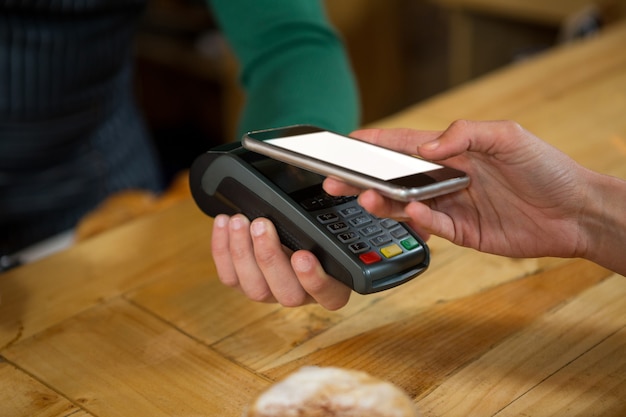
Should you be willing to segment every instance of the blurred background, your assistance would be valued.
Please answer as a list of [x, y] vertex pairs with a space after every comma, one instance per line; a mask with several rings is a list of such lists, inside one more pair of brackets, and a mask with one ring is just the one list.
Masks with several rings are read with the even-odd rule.
[[[326, 6], [331, 20], [345, 41], [360, 88], [362, 101], [362, 123], [367, 124], [396, 112], [411, 104], [498, 68], [532, 56], [556, 45], [585, 37], [626, 16], [626, 0], [333, 0], [326, 0]], [[235, 129], [242, 96], [237, 84], [237, 66], [227, 45], [218, 30], [203, 0], [152, 0], [141, 27], [136, 46], [136, 92], [138, 101], [157, 144], [167, 178], [188, 167], [197, 155], [220, 143], [236, 140]]]

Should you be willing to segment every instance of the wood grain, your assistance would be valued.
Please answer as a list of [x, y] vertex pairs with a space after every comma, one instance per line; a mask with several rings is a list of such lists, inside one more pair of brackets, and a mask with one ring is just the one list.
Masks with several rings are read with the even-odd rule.
[[232, 336], [216, 344], [214, 348], [253, 369], [262, 372], [359, 335], [398, 321], [402, 321], [418, 312], [435, 304], [468, 296], [536, 271], [538, 267], [536, 260], [517, 260], [478, 254], [470, 250], [453, 246], [446, 242], [448, 256], [438, 249], [433, 257], [431, 269], [423, 276], [398, 288], [373, 296], [355, 296], [347, 308], [336, 312], [327, 312], [317, 305], [295, 311], [283, 309], [278, 310], [261, 322], [242, 329]]
[[90, 307], [157, 279], [162, 275], [175, 273], [178, 267], [196, 256], [202, 256], [204, 270], [212, 269], [209, 241], [211, 220], [200, 212], [192, 201], [188, 200], [180, 204], [179, 210], [168, 210], [145, 217], [107, 233], [95, 237], [60, 254], [3, 274], [0, 280], [0, 348], [13, 344]]
[[[572, 388], [571, 397], [585, 398], [591, 404], [602, 399], [598, 392], [609, 393], [617, 388], [615, 384], [622, 384], [626, 374], [618, 372], [611, 378], [603, 378], [599, 375], [607, 375], [601, 370], [581, 369], [579, 363], [587, 363], [590, 357], [602, 366], [611, 366], [617, 361], [622, 361], [618, 352], [620, 348], [605, 346], [609, 340], [620, 339], [626, 325], [626, 287], [623, 276], [613, 276], [597, 286], [587, 289], [569, 303], [558, 307], [468, 365], [439, 385], [418, 403], [425, 416], [510, 415], [571, 415], [571, 411], [583, 409], [578, 407], [556, 408], [548, 414], [544, 412], [558, 402], [559, 392], [566, 383], [556, 382], [566, 378], [581, 379], [588, 375], [598, 375], [588, 382]], [[541, 402], [541, 408], [529, 413], [528, 407], [534, 407], [534, 401]], [[597, 350], [604, 352], [600, 359], [596, 354]], [[545, 394], [544, 389], [549, 389], [551, 393]]]
[[303, 364], [330, 364], [363, 370], [398, 384], [414, 397], [420, 398], [448, 377], [532, 323], [544, 314], [566, 302], [588, 288], [610, 276], [610, 272], [593, 264], [582, 261], [570, 263], [498, 286], [490, 290], [446, 303], [439, 304], [383, 327], [367, 332], [288, 364], [271, 370], [266, 373], [272, 379], [282, 377]]
[[81, 409], [51, 389], [43, 385], [28, 375], [1, 359], [0, 360], [0, 415], [8, 417], [15, 416], [48, 417], [92, 417], [92, 415]]
[[188, 337], [161, 320], [122, 300], [111, 300], [107, 304], [90, 309], [15, 346], [4, 350], [3, 355], [39, 379], [54, 387], [61, 393], [97, 416], [162, 416], [183, 415], [239, 417], [251, 398], [269, 382], [227, 360], [202, 344]]

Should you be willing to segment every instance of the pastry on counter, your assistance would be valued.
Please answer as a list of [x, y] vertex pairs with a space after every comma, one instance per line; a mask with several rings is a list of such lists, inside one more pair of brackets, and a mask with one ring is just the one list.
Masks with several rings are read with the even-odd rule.
[[378, 379], [364, 372], [334, 367], [317, 367], [311, 366], [302, 368], [281, 381], [273, 385], [257, 397], [244, 415], [244, 417], [419, 417], [416, 407], [406, 393], [392, 383]]

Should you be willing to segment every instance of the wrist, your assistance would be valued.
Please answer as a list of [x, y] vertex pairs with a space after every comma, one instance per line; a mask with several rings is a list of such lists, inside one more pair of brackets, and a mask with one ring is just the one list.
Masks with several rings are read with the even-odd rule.
[[582, 237], [582, 251], [578, 255], [583, 258], [590, 260], [621, 274], [626, 276], [626, 257], [624, 253], [626, 246], [626, 181], [610, 176], [588, 171], [585, 199], [579, 221]]

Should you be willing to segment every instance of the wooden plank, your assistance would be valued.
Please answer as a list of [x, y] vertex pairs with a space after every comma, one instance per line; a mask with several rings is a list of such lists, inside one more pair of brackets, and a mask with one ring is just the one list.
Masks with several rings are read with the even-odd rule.
[[[457, 416], [478, 415], [482, 416], [503, 415], [571, 415], [573, 410], [588, 410], [587, 406], [604, 400], [603, 414], [606, 402], [601, 393], [621, 399], [621, 406], [625, 407], [623, 400], [626, 395], [616, 396], [609, 393], [622, 383], [621, 394], [626, 394], [626, 372], [619, 372], [626, 364], [623, 353], [626, 341], [623, 334], [618, 337], [626, 325], [626, 288], [623, 277], [615, 276], [586, 291], [564, 306], [549, 313], [464, 368], [445, 381], [419, 401], [419, 408], [425, 416]], [[580, 398], [583, 403], [578, 402], [567, 410], [558, 401], [562, 398]], [[566, 388], [574, 380], [589, 377], [586, 382], [578, 381], [578, 386]], [[596, 370], [586, 368], [592, 363]]]
[[[557, 266], [536, 260], [519, 260], [502, 258], [496, 262], [494, 257], [484, 256], [473, 257], [475, 262], [470, 262], [470, 258], [460, 259], [456, 262], [452, 262], [449, 268], [430, 271], [428, 275], [392, 292], [385, 298], [369, 308], [363, 310], [301, 344], [278, 357], [263, 362], [263, 366], [256, 369], [260, 372], [267, 371], [369, 331], [392, 323], [401, 321], [435, 305], [466, 297], [520, 277]], [[225, 349], [225, 346], [216, 346], [217, 349]]]
[[105, 305], [97, 306], [15, 345], [5, 350], [5, 357], [97, 416], [152, 416], [195, 415], [239, 417], [251, 398], [268, 385], [268, 381], [223, 358], [206, 346], [186, 336], [157, 318], [122, 300], [113, 299]]
[[192, 201], [186, 201], [177, 206], [139, 219], [86, 241], [67, 250], [31, 264], [3, 273], [0, 279], [0, 349], [32, 335], [44, 329], [105, 300], [145, 284], [165, 274], [172, 273], [193, 258], [202, 259], [208, 268], [212, 268], [209, 239], [211, 220], [200, 212]]
[[535, 259], [519, 260], [477, 253], [471, 250], [454, 246], [440, 239], [433, 238], [434, 247], [430, 269], [422, 276], [402, 286], [375, 295], [361, 296], [354, 294], [348, 306], [338, 312], [328, 312], [317, 306], [312, 306], [299, 310], [282, 309], [275, 312], [261, 322], [245, 327], [212, 347], [252, 369], [262, 372], [305, 356], [319, 350], [411, 316], [438, 303], [465, 297], [537, 271], [541, 263]]
[[277, 304], [252, 302], [241, 293], [222, 284], [217, 277], [208, 253], [209, 248], [203, 248], [205, 255], [181, 265], [176, 269], [163, 274], [163, 278], [124, 296], [135, 303], [163, 318], [188, 334], [207, 344], [213, 344], [227, 337], [241, 328], [253, 325], [281, 307]]
[[7, 417], [92, 417], [92, 415], [81, 409], [51, 389], [43, 385], [28, 375], [13, 366], [0, 357], [0, 415]]
[[[587, 353], [555, 374], [497, 415], [504, 417], [510, 416], [531, 415], [586, 417], [591, 416], [614, 417], [623, 417], [626, 410], [626, 350], [626, 328], [622, 327], [620, 331], [612, 334]], [[614, 320], [616, 316], [612, 316], [608, 320]], [[620, 277], [621, 285], [624, 277]]]
[[[329, 312], [316, 306], [299, 309], [283, 309], [276, 306], [251, 302], [237, 292], [221, 285], [201, 258], [179, 265], [177, 269], [161, 274], [160, 278], [125, 296], [194, 337], [212, 346], [217, 350], [255, 370], [262, 370], [274, 367], [361, 333], [403, 318], [404, 315], [438, 302], [466, 296], [470, 294], [534, 272], [547, 266], [548, 260], [517, 260], [476, 253], [471, 250], [457, 247], [439, 238], [433, 237], [429, 242], [432, 254], [431, 266], [428, 272], [413, 282], [393, 290], [366, 296], [353, 295], [348, 306], [336, 312]], [[458, 276], [473, 276], [459, 283]]]
[[[420, 397], [445, 381], [448, 377], [527, 327], [547, 312], [558, 307], [587, 289], [610, 276], [610, 272], [593, 264], [583, 261], [570, 261], [554, 269], [526, 277], [462, 299], [436, 305], [429, 309], [419, 311], [401, 321], [370, 331], [267, 372], [266, 375], [273, 379], [279, 378], [303, 365], [318, 364], [340, 366], [364, 370], [384, 379], [390, 380], [404, 389], [413, 397]], [[518, 358], [510, 357], [514, 363]]]

